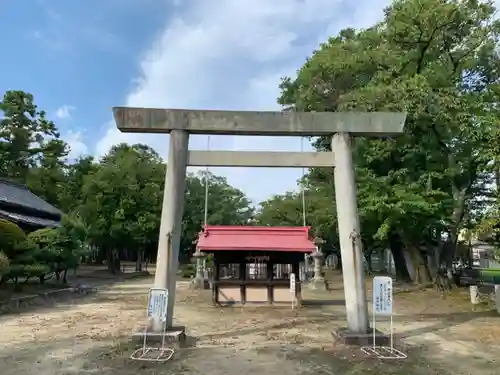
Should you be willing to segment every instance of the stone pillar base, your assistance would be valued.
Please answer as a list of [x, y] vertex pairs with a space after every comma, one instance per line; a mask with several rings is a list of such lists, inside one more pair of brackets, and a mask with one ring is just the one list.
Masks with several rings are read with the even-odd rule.
[[470, 291], [470, 295], [471, 303], [474, 304], [479, 304], [480, 302], [478, 286], [474, 285], [472, 285], [469, 287]]
[[[373, 345], [373, 330], [370, 328], [367, 333], [362, 333], [352, 332], [345, 328], [341, 328], [332, 332], [333, 339], [337, 342], [345, 345], [362, 346], [369, 346]], [[377, 346], [386, 346], [390, 344], [390, 339], [389, 335], [383, 333], [377, 330], [375, 332], [375, 340]]]
[[500, 314], [500, 285], [496, 285], [494, 286], [495, 294], [495, 300], [497, 312]]
[[185, 346], [186, 342], [186, 335], [184, 326], [172, 326], [174, 327], [167, 328], [165, 332], [141, 331], [132, 334], [132, 340], [138, 343], [143, 344], [145, 335], [146, 337], [147, 344], [153, 344], [160, 345], [164, 339], [166, 344], [172, 344], [177, 345], [181, 347]]
[[194, 278], [191, 283], [190, 286], [191, 289], [210, 289], [210, 284], [209, 280], [205, 279]]
[[323, 278], [321, 279], [313, 279], [306, 285], [310, 288], [308, 289], [319, 290], [327, 290], [326, 283], [326, 282]]

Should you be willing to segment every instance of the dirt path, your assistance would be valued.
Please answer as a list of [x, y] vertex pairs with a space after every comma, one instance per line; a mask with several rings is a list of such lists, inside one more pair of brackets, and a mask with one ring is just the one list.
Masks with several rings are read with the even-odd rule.
[[[152, 280], [130, 280], [113, 286], [93, 296], [64, 303], [32, 313], [0, 318], [0, 363], [4, 365], [0, 371], [1, 375], [109, 374], [114, 373], [122, 375], [162, 374], [209, 375], [237, 374], [244, 375], [258, 373], [263, 375], [354, 374], [387, 374], [424, 375], [452, 373], [456, 375], [476, 374], [480, 375], [499, 374], [498, 363], [494, 362], [500, 353], [500, 336], [485, 345], [467, 339], [476, 328], [494, 322], [498, 325], [499, 319], [489, 321], [490, 317], [482, 314], [474, 318], [457, 317], [454, 325], [439, 316], [426, 316], [418, 310], [409, 315], [405, 308], [411, 309], [411, 303], [405, 303], [401, 297], [401, 314], [396, 319], [396, 331], [406, 338], [397, 344], [409, 353], [409, 358], [404, 361], [382, 361], [364, 358], [359, 349], [349, 349], [332, 343], [331, 330], [346, 323], [340, 289], [328, 294], [329, 304], [318, 304], [298, 310], [259, 307], [216, 309], [209, 304], [210, 291], [189, 291], [187, 283], [178, 283], [176, 322], [188, 326], [188, 335], [197, 339], [191, 347], [177, 351], [175, 359], [162, 365], [131, 361], [129, 357], [134, 347], [129, 338], [131, 333], [139, 329], [144, 322], [145, 294]], [[315, 292], [306, 292], [306, 298], [320, 300], [326, 296]]]

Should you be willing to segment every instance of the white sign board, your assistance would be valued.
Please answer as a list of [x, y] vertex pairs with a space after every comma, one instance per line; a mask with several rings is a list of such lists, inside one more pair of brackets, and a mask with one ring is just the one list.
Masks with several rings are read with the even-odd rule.
[[149, 293], [148, 302], [148, 306], [147, 315], [148, 317], [159, 318], [162, 320], [166, 320], [168, 300], [168, 289], [151, 289]]
[[290, 292], [294, 294], [295, 294], [296, 286], [296, 278], [294, 273], [291, 273], [290, 276]]
[[393, 297], [392, 278], [384, 276], [378, 276], [373, 278], [373, 314], [381, 316], [392, 316], [393, 312]]

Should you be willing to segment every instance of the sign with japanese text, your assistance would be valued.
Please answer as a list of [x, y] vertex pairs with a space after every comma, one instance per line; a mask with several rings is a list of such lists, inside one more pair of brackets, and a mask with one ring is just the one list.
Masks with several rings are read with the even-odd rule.
[[290, 273], [290, 277], [289, 275], [290, 281], [290, 292], [293, 294], [295, 294], [296, 286], [296, 278], [294, 273]]
[[267, 262], [271, 259], [270, 258], [269, 256], [248, 256], [244, 258], [247, 262], [260, 263]]
[[166, 320], [168, 301], [168, 289], [156, 289], [154, 288], [150, 290], [148, 301], [148, 306], [147, 317], [158, 318], [162, 320]]
[[391, 316], [393, 313], [393, 297], [392, 278], [384, 276], [378, 276], [373, 278], [373, 314], [383, 316]]

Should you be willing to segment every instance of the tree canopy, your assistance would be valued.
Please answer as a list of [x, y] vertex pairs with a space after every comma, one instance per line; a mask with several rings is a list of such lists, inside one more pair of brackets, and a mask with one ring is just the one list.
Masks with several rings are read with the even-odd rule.
[[[358, 204], [366, 256], [381, 249], [390, 249], [394, 258], [398, 277], [418, 281], [434, 277], [438, 267], [449, 267], [456, 256], [461, 256], [460, 235], [464, 230], [487, 237], [500, 249], [500, 132], [499, 128], [500, 70], [499, 48], [500, 24], [495, 17], [495, 7], [491, 1], [465, 0], [395, 0], [385, 11], [381, 21], [365, 29], [344, 29], [319, 46], [298, 70], [296, 76], [282, 79], [278, 101], [287, 111], [403, 111], [408, 114], [403, 136], [383, 139], [357, 138], [352, 142], [358, 188]], [[33, 95], [20, 91], [7, 91], [0, 103], [0, 176], [26, 184], [32, 191], [63, 211], [74, 225], [56, 233], [49, 230], [36, 233], [12, 247], [0, 248], [0, 275], [23, 259], [31, 259], [32, 264], [40, 264], [39, 251], [45, 249], [48, 239], [55, 245], [50, 256], [50, 270], [58, 270], [56, 264], [73, 265], [71, 254], [64, 253], [70, 237], [73, 248], [79, 242], [91, 249], [95, 261], [107, 260], [112, 270], [119, 269], [119, 259], [147, 257], [154, 260], [157, 245], [166, 163], [149, 146], [120, 144], [99, 160], [90, 156], [74, 160], [68, 160], [69, 146], [60, 138], [56, 125], [35, 105]], [[181, 259], [188, 260], [193, 250], [193, 242], [205, 219], [205, 188], [208, 183], [207, 222], [213, 224], [303, 225], [304, 221], [325, 241], [324, 252], [338, 251], [337, 225], [333, 171], [314, 167], [300, 181], [305, 200], [297, 191], [271, 197], [254, 208], [243, 192], [233, 187], [223, 178], [204, 171], [187, 176], [181, 247]], [[316, 150], [331, 150], [329, 136], [310, 140]], [[48, 271], [38, 267], [38, 275]]]
[[[500, 63], [498, 52], [499, 22], [494, 17], [495, 9], [491, 1], [399, 0], [386, 9], [382, 21], [364, 30], [345, 29], [320, 46], [298, 71], [296, 78], [283, 78], [279, 103], [291, 110], [304, 111], [403, 111], [408, 113], [404, 135], [393, 139], [356, 139], [353, 152], [357, 168], [359, 206], [365, 244], [390, 246], [402, 277], [409, 275], [400, 253], [405, 251], [412, 255], [417, 268], [429, 265], [421, 256], [421, 245], [434, 255], [438, 264], [450, 264], [455, 255], [460, 231], [479, 220], [492, 192], [488, 187], [499, 151], [491, 149], [498, 134], [498, 111]], [[325, 171], [311, 170], [307, 178], [311, 185], [325, 185], [331, 178]], [[317, 150], [330, 149], [330, 140], [321, 137], [314, 144]], [[435, 246], [443, 237], [447, 238], [448, 246]]]
[[[0, 177], [24, 184], [33, 192], [64, 212], [63, 224], [57, 229], [40, 229], [7, 246], [0, 246], [0, 276], [14, 277], [14, 269], [19, 269], [18, 276], [34, 276], [44, 278], [46, 273], [55, 272], [58, 279], [61, 274], [63, 279], [67, 269], [76, 267], [82, 256], [88, 253], [84, 249], [90, 249], [92, 261], [101, 262], [105, 260], [113, 273], [120, 270], [120, 260], [155, 260], [160, 222], [166, 164], [156, 151], [145, 145], [118, 144], [99, 160], [89, 156], [73, 160], [68, 159], [69, 147], [60, 137], [56, 125], [48, 119], [45, 112], [38, 109], [31, 94], [20, 91], [7, 91], [0, 103], [0, 110], [3, 114], [0, 125]], [[244, 193], [228, 184], [226, 179], [207, 172], [198, 172], [187, 176], [181, 250], [181, 259], [189, 261], [196, 238], [204, 222], [205, 198], [205, 186], [208, 185], [207, 220], [209, 224], [246, 224], [253, 216], [253, 207]], [[36, 273], [27, 273], [26, 267], [17, 266], [17, 259], [22, 259], [25, 265], [41, 264]]]

